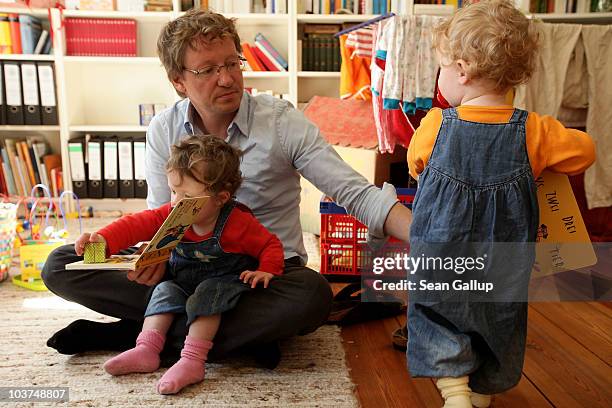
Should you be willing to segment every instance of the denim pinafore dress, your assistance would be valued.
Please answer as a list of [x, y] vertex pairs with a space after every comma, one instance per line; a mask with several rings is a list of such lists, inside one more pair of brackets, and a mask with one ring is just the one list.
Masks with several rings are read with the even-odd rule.
[[[461, 120], [455, 108], [443, 110], [443, 120], [429, 162], [419, 178], [419, 185], [413, 206], [413, 220], [410, 233], [411, 253], [431, 243], [518, 243], [535, 241], [539, 216], [535, 182], [527, 154], [525, 127], [528, 112], [516, 109], [508, 123], [480, 123]], [[527, 325], [527, 302], [419, 302], [418, 298], [408, 303], [408, 341], [407, 358], [411, 375], [417, 377], [459, 377], [469, 375], [472, 391], [491, 395], [510, 389], [519, 382], [523, 364]], [[511, 272], [520, 276], [523, 288], [526, 292], [534, 255], [526, 253], [522, 268]]]
[[241, 205], [232, 199], [223, 207], [217, 220], [211, 237], [201, 242], [181, 242], [172, 252], [169, 263], [168, 280], [159, 283], [154, 289], [144, 317], [164, 313], [187, 313], [187, 324], [189, 325], [199, 316], [206, 316], [220, 314], [235, 307], [242, 293], [249, 290], [250, 286], [244, 283], [239, 279], [239, 275], [246, 270], [257, 270], [258, 260], [248, 255], [225, 252], [221, 245], [221, 238], [230, 215], [236, 206]]

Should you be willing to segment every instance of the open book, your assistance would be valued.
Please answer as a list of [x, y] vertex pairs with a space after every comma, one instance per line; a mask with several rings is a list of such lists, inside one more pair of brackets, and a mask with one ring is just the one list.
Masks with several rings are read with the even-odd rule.
[[99, 270], [103, 269], [118, 270], [135, 270], [150, 265], [163, 262], [169, 259], [171, 252], [178, 244], [187, 230], [196, 219], [200, 211], [209, 197], [205, 196], [204, 197], [186, 198], [180, 201], [172, 210], [162, 225], [145, 248], [143, 252], [138, 255], [114, 255], [109, 258], [103, 263], [84, 263], [83, 260], [65, 265], [65, 269], [69, 270], [92, 269]]

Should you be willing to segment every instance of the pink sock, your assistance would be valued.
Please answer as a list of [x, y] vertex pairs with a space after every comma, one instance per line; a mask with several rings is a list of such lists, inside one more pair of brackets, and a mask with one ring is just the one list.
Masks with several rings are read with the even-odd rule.
[[207, 358], [208, 351], [212, 348], [213, 343], [209, 341], [196, 339], [187, 335], [181, 354], [180, 360], [176, 363], [162, 376], [157, 385], [157, 391], [161, 394], [175, 394], [185, 387], [203, 381], [205, 374], [205, 362]]
[[104, 365], [104, 370], [108, 373], [114, 376], [132, 373], [147, 373], [156, 371], [159, 368], [160, 362], [159, 354], [163, 348], [165, 340], [165, 336], [156, 330], [146, 330], [141, 332], [137, 338], [135, 347], [120, 354], [109, 360]]

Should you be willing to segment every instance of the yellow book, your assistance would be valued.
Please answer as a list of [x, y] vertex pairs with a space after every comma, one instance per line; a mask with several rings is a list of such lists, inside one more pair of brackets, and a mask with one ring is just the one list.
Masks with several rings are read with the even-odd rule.
[[200, 211], [209, 198], [208, 196], [192, 198], [186, 198], [177, 203], [142, 253], [138, 255], [114, 255], [100, 263], [87, 263], [80, 261], [65, 265], [66, 270], [92, 269], [97, 270], [136, 270], [143, 267], [167, 261], [170, 257], [172, 251], [178, 244], [187, 230], [196, 219]]
[[569, 179], [566, 175], [544, 171], [536, 181], [540, 215], [540, 222], [536, 247], [536, 262], [534, 269], [534, 276], [543, 276], [565, 271], [578, 269], [594, 265], [597, 261], [588, 233], [570, 184]]
[[10, 31], [10, 27], [8, 14], [4, 13], [0, 13], [0, 54], [12, 54], [12, 43]]

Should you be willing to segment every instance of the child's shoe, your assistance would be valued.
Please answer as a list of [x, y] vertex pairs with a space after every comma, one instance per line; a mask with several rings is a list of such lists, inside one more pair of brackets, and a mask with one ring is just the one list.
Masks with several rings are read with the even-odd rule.
[[161, 394], [176, 394], [185, 387], [189, 385], [201, 382], [205, 376], [205, 364], [208, 352], [212, 348], [213, 343], [209, 341], [197, 339], [187, 335], [184, 347], [181, 352], [181, 359], [175, 364], [162, 376], [157, 385], [157, 391]]
[[443, 408], [472, 408], [472, 405], [470, 397], [471, 391], [468, 385], [469, 380], [469, 376], [459, 377], [460, 378], [447, 377], [438, 379], [436, 384], [445, 402]]
[[471, 395], [471, 402], [474, 407], [479, 408], [486, 408], [490, 406], [491, 402], [491, 395], [480, 394], [478, 393], [472, 392]]
[[144, 330], [138, 335], [135, 347], [120, 354], [107, 361], [103, 366], [106, 372], [115, 376], [133, 373], [147, 373], [156, 371], [159, 367], [160, 363], [160, 359], [159, 355], [163, 347], [165, 340], [165, 336], [156, 330]]

